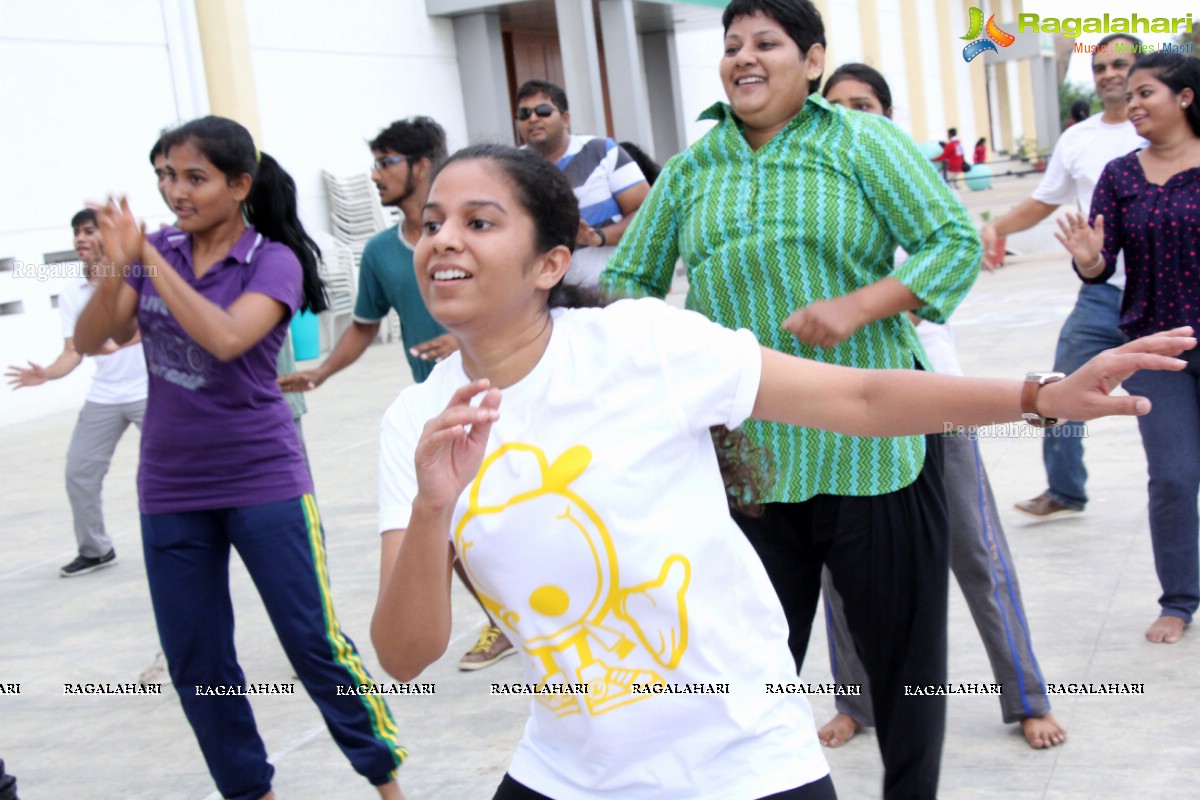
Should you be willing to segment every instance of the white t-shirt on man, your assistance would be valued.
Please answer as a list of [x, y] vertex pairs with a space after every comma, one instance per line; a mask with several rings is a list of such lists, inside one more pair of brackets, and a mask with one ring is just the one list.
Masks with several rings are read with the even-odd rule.
[[[644, 298], [620, 301], [604, 309], [556, 309], [548, 348], [530, 374], [502, 392], [499, 420], [493, 425], [481, 471], [459, 500], [452, 522], [452, 541], [482, 600], [523, 655], [525, 684], [555, 690], [531, 699], [532, 713], [508, 771], [516, 781], [558, 800], [669, 800], [676, 799], [747, 800], [802, 786], [828, 774], [808, 703], [802, 695], [769, 693], [768, 686], [796, 682], [784, 613], [758, 556], [730, 516], [709, 428], [720, 423], [735, 428], [751, 413], [758, 391], [762, 356], [752, 333], [726, 330], [697, 314]], [[417, 486], [412, 454], [425, 422], [443, 411], [452, 393], [469, 381], [457, 352], [436, 367], [425, 383], [406, 389], [386, 413], [381, 429], [380, 530], [407, 527]]]
[[[1145, 146], [1147, 142], [1136, 133], [1132, 123], [1126, 121], [1116, 124], [1104, 123], [1102, 114], [1096, 114], [1068, 128], [1061, 136], [1054, 150], [1042, 180], [1032, 195], [1033, 199], [1049, 205], [1061, 205], [1075, 203], [1084, 216], [1088, 216], [1094, 190], [1103, 169], [1113, 159]], [[1118, 256], [1114, 273], [1107, 282], [1123, 290], [1125, 283], [1124, 254]]]
[[[86, 400], [100, 405], [114, 405], [141, 401], [147, 399], [148, 379], [141, 342], [122, 348], [113, 354], [92, 356], [95, 370]], [[59, 297], [59, 307], [63, 338], [73, 338], [77, 319], [95, 291], [96, 286], [85, 280], [66, 289]]]

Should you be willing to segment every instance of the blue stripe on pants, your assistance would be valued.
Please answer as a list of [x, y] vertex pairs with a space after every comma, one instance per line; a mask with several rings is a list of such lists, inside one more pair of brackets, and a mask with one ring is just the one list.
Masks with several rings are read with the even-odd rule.
[[389, 781], [407, 753], [397, 744], [395, 724], [379, 695], [338, 694], [338, 687], [371, 682], [352, 643], [341, 631], [330, 600], [322, 530], [312, 496], [233, 509], [142, 515], [143, 544], [148, 578], [159, 633], [173, 683], [219, 791], [230, 800], [254, 800], [269, 791], [273, 771], [255, 725], [251, 706], [246, 696], [198, 696], [197, 686], [243, 686], [246, 680], [236, 658], [228, 572], [230, 546], [236, 548], [260, 594], [283, 648], [313, 701], [317, 704], [333, 737], [357, 771], [376, 785]]

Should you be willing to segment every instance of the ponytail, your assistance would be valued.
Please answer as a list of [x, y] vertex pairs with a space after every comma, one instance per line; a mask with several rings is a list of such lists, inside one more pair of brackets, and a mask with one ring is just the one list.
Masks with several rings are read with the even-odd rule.
[[283, 244], [293, 251], [300, 263], [303, 271], [304, 310], [319, 313], [329, 308], [324, 285], [319, 275], [318, 264], [321, 254], [319, 247], [304, 229], [297, 212], [297, 194], [294, 181], [272, 156], [260, 152], [257, 172], [244, 205], [247, 221], [270, 240]]
[[243, 207], [248, 223], [267, 238], [288, 247], [297, 258], [302, 268], [303, 280], [303, 302], [300, 309], [318, 313], [328, 308], [327, 296], [318, 269], [320, 250], [301, 224], [297, 211], [297, 195], [294, 181], [272, 156], [258, 152], [248, 129], [232, 120], [214, 115], [193, 120], [164, 134], [161, 140], [164, 152], [188, 140], [219, 170], [230, 180], [245, 174], [251, 175], [252, 185]]

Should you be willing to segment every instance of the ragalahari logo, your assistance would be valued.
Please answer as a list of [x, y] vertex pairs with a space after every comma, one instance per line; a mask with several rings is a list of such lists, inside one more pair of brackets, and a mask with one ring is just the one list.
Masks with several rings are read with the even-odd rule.
[[[1015, 41], [1015, 37], [999, 28], [996, 24], [993, 15], [989, 17], [985, 26], [983, 22], [983, 11], [979, 8], [969, 8], [969, 31], [960, 39], [972, 41], [964, 47], [963, 56], [965, 61], [969, 62], [985, 51], [998, 52], [996, 45], [1007, 47]], [[987, 38], [979, 38], [981, 34], [986, 31]]]

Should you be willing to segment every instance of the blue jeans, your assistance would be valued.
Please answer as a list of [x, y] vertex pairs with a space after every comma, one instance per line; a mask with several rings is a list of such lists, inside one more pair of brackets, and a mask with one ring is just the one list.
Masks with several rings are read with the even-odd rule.
[[[1102, 351], [1122, 345], [1129, 339], [1118, 328], [1122, 290], [1107, 284], [1084, 284], [1080, 290], [1076, 304], [1060, 331], [1053, 370], [1070, 374]], [[1087, 474], [1083, 459], [1083, 439], [1087, 431], [1083, 422], [1071, 422], [1059, 428], [1047, 429], [1043, 441], [1043, 458], [1049, 485], [1048, 494], [1056, 502], [1068, 508], [1083, 509], [1087, 502], [1085, 487]]]
[[1200, 491], [1200, 353], [1189, 351], [1182, 356], [1189, 364], [1183, 372], [1141, 371], [1123, 383], [1130, 394], [1148, 397], [1153, 405], [1151, 413], [1138, 418], [1149, 474], [1149, 520], [1156, 570], [1163, 592], [1159, 600], [1162, 615], [1177, 617], [1189, 623], [1200, 602], [1200, 525], [1198, 521], [1198, 495]]

